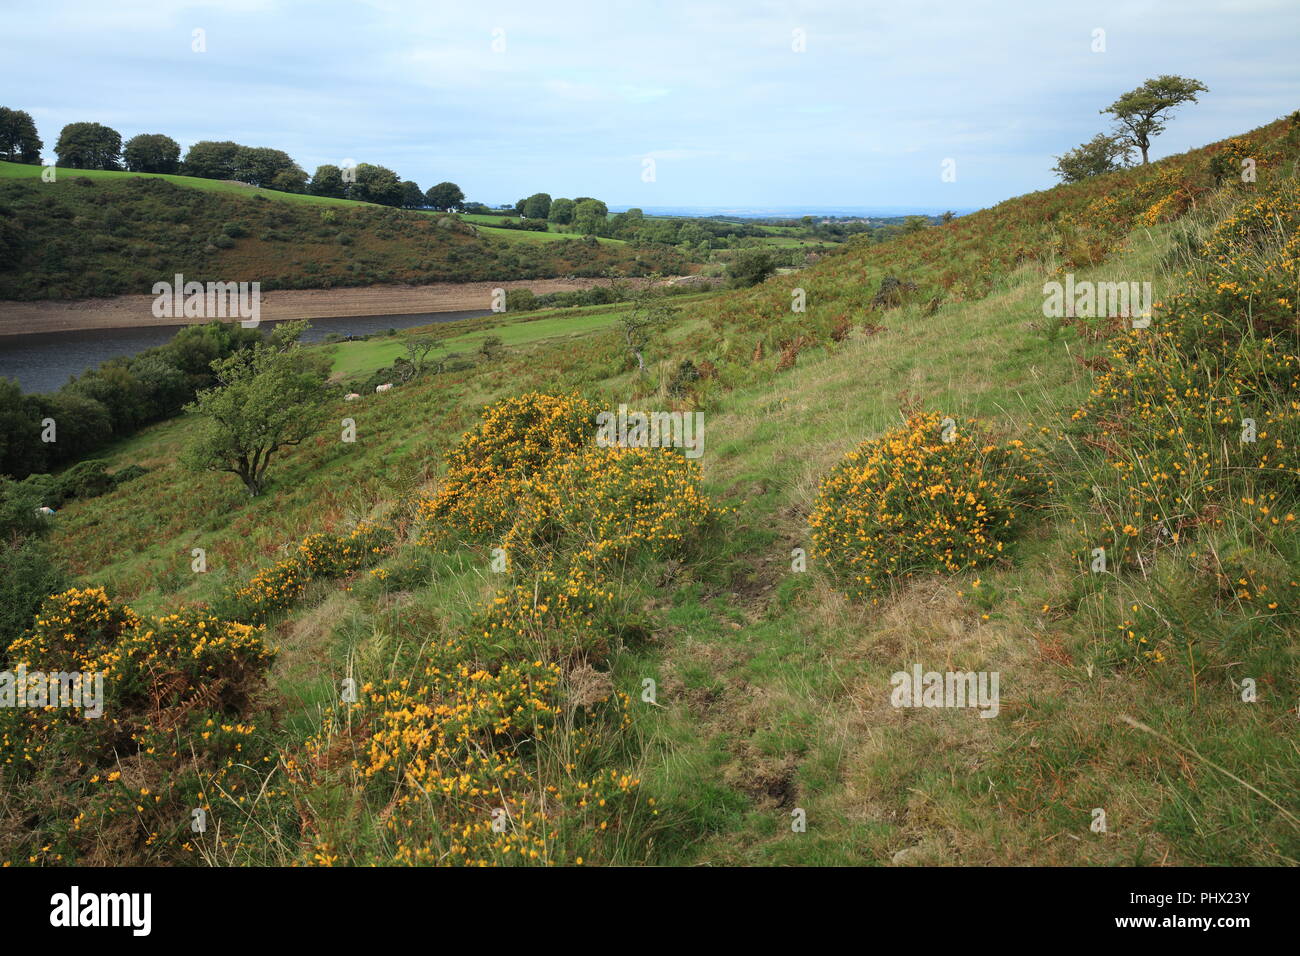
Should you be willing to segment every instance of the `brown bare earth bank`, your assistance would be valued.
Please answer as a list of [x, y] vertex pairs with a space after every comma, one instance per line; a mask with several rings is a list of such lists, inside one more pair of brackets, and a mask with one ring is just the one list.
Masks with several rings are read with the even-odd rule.
[[[462, 311], [492, 308], [492, 289], [527, 288], [537, 294], [584, 289], [610, 281], [605, 279], [577, 278], [571, 279], [538, 279], [464, 283], [438, 283], [418, 286], [394, 285], [330, 289], [270, 291], [261, 295], [260, 319], [267, 320]], [[0, 336], [41, 332], [173, 325], [202, 322], [207, 320], [153, 316], [153, 295], [126, 295], [100, 299], [44, 302], [0, 302]]]

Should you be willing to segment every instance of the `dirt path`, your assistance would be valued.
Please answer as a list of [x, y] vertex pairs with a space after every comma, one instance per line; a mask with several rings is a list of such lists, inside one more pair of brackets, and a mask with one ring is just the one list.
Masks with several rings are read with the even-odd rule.
[[[493, 288], [527, 288], [538, 294], [584, 289], [610, 281], [603, 279], [577, 278], [573, 279], [541, 279], [467, 283], [441, 283], [418, 286], [398, 285], [332, 289], [270, 291], [262, 294], [260, 318], [267, 320], [440, 312], [490, 309]], [[101, 299], [53, 302], [0, 302], [0, 336], [40, 332], [169, 325], [207, 320], [153, 316], [153, 295], [126, 295]]]

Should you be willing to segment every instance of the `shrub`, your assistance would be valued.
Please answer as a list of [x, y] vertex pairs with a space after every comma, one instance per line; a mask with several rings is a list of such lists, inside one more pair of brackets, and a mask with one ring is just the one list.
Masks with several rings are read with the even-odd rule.
[[668, 393], [675, 397], [680, 397], [690, 390], [691, 386], [700, 379], [700, 373], [691, 359], [687, 358], [682, 360], [671, 376], [668, 385]]
[[517, 503], [515, 520], [505, 539], [506, 552], [519, 564], [561, 561], [602, 570], [639, 552], [669, 556], [714, 514], [702, 491], [698, 464], [685, 458], [678, 450], [667, 448], [588, 448], [562, 461], [533, 480], [525, 497]]
[[91, 670], [93, 661], [116, 645], [122, 637], [140, 625], [141, 619], [129, 608], [112, 600], [102, 588], [78, 589], [74, 588], [48, 597], [41, 605], [33, 629], [8, 645], [8, 662], [13, 665], [24, 661], [31, 670], [53, 671], [66, 670]]
[[771, 253], [765, 249], [755, 248], [740, 250], [728, 265], [727, 269], [731, 285], [736, 288], [744, 288], [760, 284], [775, 272], [776, 264]]
[[1157, 305], [1149, 329], [1127, 329], [1112, 338], [1106, 365], [1095, 378], [1088, 401], [1073, 413], [1071, 427], [1089, 447], [1104, 450], [1104, 460], [1085, 459], [1080, 471], [1095, 488], [1093, 507], [1104, 519], [1093, 531], [1106, 545], [1114, 568], [1165, 545], [1175, 545], [1202, 528], [1217, 529], [1234, 519], [1263, 528], [1291, 522], [1300, 492], [1300, 342], [1297, 333], [1300, 191], [1294, 183], [1267, 191], [1245, 203], [1215, 226], [1191, 258], [1197, 264], [1178, 289]]
[[351, 573], [361, 568], [379, 555], [392, 540], [392, 534], [390, 530], [362, 522], [347, 535], [331, 533], [320, 533], [309, 536], [303, 540], [298, 549], [299, 559], [312, 577], [338, 576]]
[[48, 476], [38, 476], [37, 482], [29, 478], [20, 482], [0, 475], [0, 541], [10, 537], [36, 533], [45, 526], [45, 521], [37, 512], [38, 508], [46, 504]]
[[309, 573], [301, 561], [295, 558], [279, 562], [271, 567], [259, 570], [246, 586], [236, 591], [234, 597], [240, 610], [238, 615], [250, 621], [257, 622], [264, 620], [273, 613], [286, 609], [300, 598], [309, 580]]
[[0, 644], [8, 645], [31, 624], [35, 612], [47, 597], [61, 591], [66, 585], [66, 576], [55, 560], [52, 552], [45, 543], [34, 537], [18, 537], [8, 541], [0, 538]]
[[810, 519], [815, 558], [824, 561], [835, 583], [857, 598], [868, 596], [895, 580], [928, 571], [959, 572], [998, 560], [1022, 523], [1024, 507], [1044, 486], [1035, 451], [1017, 440], [997, 445], [980, 434], [972, 420], [964, 429], [935, 412], [911, 416], [904, 425], [852, 450], [822, 480]]
[[61, 500], [94, 498], [112, 489], [114, 485], [114, 479], [106, 471], [106, 461], [91, 459], [77, 463], [59, 476], [57, 480], [58, 494]]
[[485, 535], [506, 530], [515, 515], [519, 499], [534, 477], [594, 440], [595, 407], [577, 395], [559, 396], [530, 393], [486, 406], [479, 424], [464, 435], [448, 456], [447, 472], [434, 496], [420, 504], [424, 516], [468, 534]]
[[115, 486], [129, 482], [148, 473], [148, 470], [136, 464], [132, 464], [113, 473], [111, 477]]
[[507, 312], [516, 311], [530, 311], [538, 309], [540, 304], [537, 296], [530, 289], [509, 289], [506, 293], [506, 308]]
[[182, 862], [195, 851], [189, 826], [195, 807], [221, 816], [215, 805], [229, 800], [230, 817], [211, 827], [232, 837], [248, 824], [246, 796], [275, 800], [275, 791], [263, 789], [272, 758], [248, 721], [273, 656], [254, 627], [217, 619], [201, 608], [144, 620], [100, 589], [72, 590], [51, 597], [42, 606], [29, 633], [8, 647], [10, 666], [25, 665], [27, 672], [96, 674], [102, 678], [102, 715], [98, 718], [67, 707], [0, 707], [0, 758], [8, 778], [22, 785], [11, 789], [9, 811], [22, 815], [24, 827], [0, 833], [5, 860], [98, 863]]

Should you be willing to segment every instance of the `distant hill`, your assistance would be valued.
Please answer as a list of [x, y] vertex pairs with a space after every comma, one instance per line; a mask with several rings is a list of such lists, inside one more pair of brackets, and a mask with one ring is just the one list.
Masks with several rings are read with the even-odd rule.
[[671, 250], [644, 251], [618, 243], [559, 237], [538, 243], [530, 234], [474, 227], [453, 216], [401, 210], [365, 203], [255, 189], [244, 185], [190, 177], [59, 170], [56, 183], [42, 182], [39, 167], [0, 162], [0, 300], [67, 299], [149, 292], [153, 283], [179, 272], [196, 281], [261, 281], [263, 290], [367, 285], [376, 283], [458, 281], [575, 276], [670, 274], [689, 271], [683, 258]]

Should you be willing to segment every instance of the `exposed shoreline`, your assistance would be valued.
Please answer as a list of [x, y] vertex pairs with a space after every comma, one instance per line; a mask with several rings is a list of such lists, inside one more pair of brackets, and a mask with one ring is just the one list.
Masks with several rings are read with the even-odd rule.
[[[397, 285], [322, 289], [269, 291], [261, 295], [260, 318], [266, 320], [325, 318], [467, 311], [491, 308], [492, 289], [528, 288], [538, 294], [585, 289], [610, 282], [606, 279], [578, 278], [570, 279], [535, 279], [464, 283], [438, 283], [419, 286]], [[50, 332], [197, 324], [208, 320], [153, 316], [153, 295], [123, 295], [109, 298], [69, 301], [0, 302], [0, 337]]]

